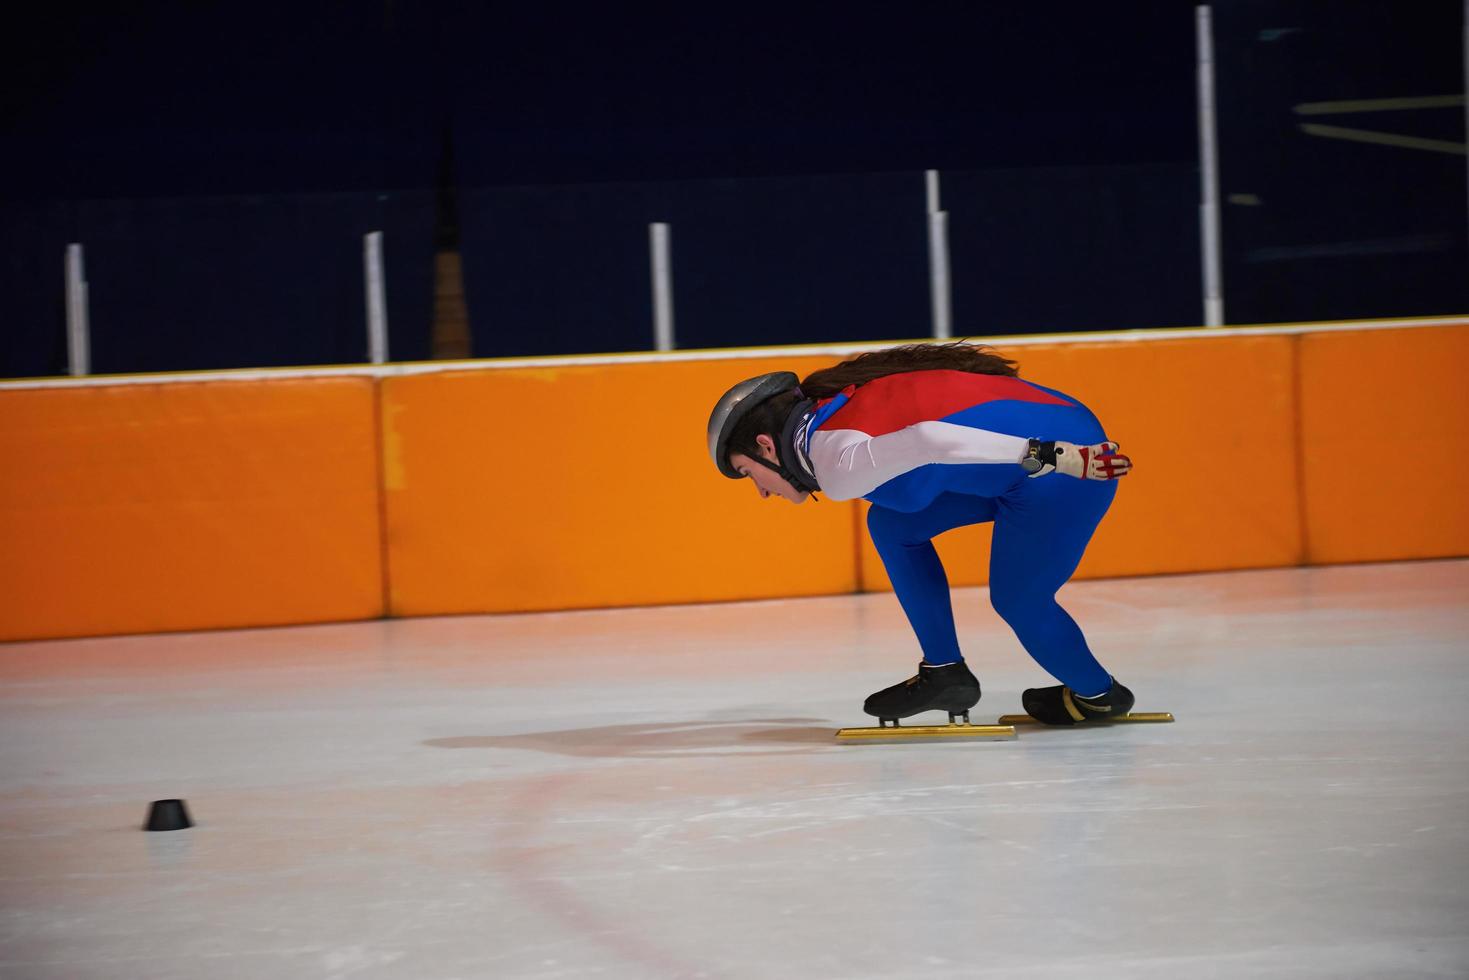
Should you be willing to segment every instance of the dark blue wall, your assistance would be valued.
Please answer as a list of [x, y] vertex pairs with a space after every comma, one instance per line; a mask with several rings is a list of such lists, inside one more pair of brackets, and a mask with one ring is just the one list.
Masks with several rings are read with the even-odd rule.
[[[1465, 313], [1469, 308], [1469, 250], [1466, 246], [1465, 112], [1463, 104], [1425, 109], [1302, 114], [1295, 108], [1304, 104], [1464, 94], [1462, 4], [1445, 0], [1408, 4], [1290, 0], [1238, 0], [1216, 7], [1225, 304], [1229, 321], [1246, 323]], [[1310, 135], [1302, 127], [1313, 124], [1456, 143], [1458, 151], [1378, 144]]]
[[433, 208], [430, 194], [419, 193], [111, 199], [11, 203], [0, 221], [5, 256], [0, 267], [0, 374], [19, 377], [66, 373], [63, 255], [67, 242], [84, 243], [93, 373], [108, 373], [363, 362], [367, 356], [362, 235], [382, 230], [392, 357], [402, 360], [427, 359], [433, 294]]
[[74, 240], [74, 207], [67, 201], [10, 201], [0, 205], [0, 377], [29, 377], [64, 374], [67, 368], [63, 257], [67, 243]]
[[434, 176], [441, 136], [432, 113], [423, 113], [432, 81], [422, 70], [425, 46], [410, 25], [393, 23], [384, 6], [310, 3], [278, 8], [245, 4], [153, 3], [105, 14], [78, 4], [31, 10], [10, 37], [24, 44], [1, 63], [6, 153], [0, 159], [0, 239], [7, 247], [0, 275], [0, 376], [53, 374], [65, 369], [62, 250], [72, 240], [85, 246], [95, 372], [355, 362], [366, 358], [361, 235], [373, 229], [384, 231], [393, 357], [427, 358], [433, 299]]
[[[930, 322], [921, 171], [941, 169], [952, 244], [955, 332], [962, 334], [1177, 325], [1199, 321], [1193, 6], [1130, 10], [1099, 5], [972, 5], [928, 11], [791, 6], [658, 12], [382, 0], [365, 4], [156, 3], [100, 15], [67, 5], [17, 15], [0, 76], [0, 376], [56, 373], [64, 360], [60, 249], [70, 240], [86, 244], [98, 372], [359, 360], [363, 357], [360, 234], [385, 231], [393, 358], [428, 357], [434, 249], [462, 249], [475, 354], [494, 355], [637, 349], [651, 344], [647, 223], [672, 224], [677, 331], [681, 347], [913, 337]], [[1307, 137], [1291, 107], [1302, 102], [1462, 92], [1461, 5], [1441, 0], [1402, 6], [1366, 0], [1234, 0], [1216, 5], [1223, 182], [1225, 246], [1226, 307], [1231, 322], [1464, 311], [1466, 304], [1463, 156]], [[1342, 122], [1464, 142], [1462, 108]]]
[[1196, 168], [1186, 163], [968, 171], [943, 175], [943, 206], [949, 212], [954, 328], [956, 336], [1186, 326], [1201, 322], [1201, 248], [1198, 227], [1199, 178]]
[[670, 224], [676, 334], [680, 347], [715, 347], [873, 339], [927, 334], [927, 267], [922, 174], [612, 184], [487, 190], [465, 194], [460, 208], [467, 299], [474, 323], [474, 352], [479, 356], [649, 349], [653, 345], [649, 223]]
[[[922, 172], [894, 174], [486, 189], [461, 197], [464, 268], [476, 356], [495, 356], [646, 349], [653, 344], [648, 224], [670, 224], [676, 334], [681, 348], [898, 339], [928, 336], [931, 326], [925, 185]], [[1191, 166], [1167, 164], [942, 172], [942, 206], [948, 211], [955, 335], [1175, 326], [1197, 323], [1201, 313], [1197, 173]]]

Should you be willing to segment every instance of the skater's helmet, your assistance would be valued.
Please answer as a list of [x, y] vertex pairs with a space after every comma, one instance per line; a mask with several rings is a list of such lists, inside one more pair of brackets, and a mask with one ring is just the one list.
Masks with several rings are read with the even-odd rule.
[[736, 426], [755, 407], [773, 397], [799, 387], [799, 377], [791, 372], [773, 372], [743, 381], [730, 388], [717, 402], [709, 418], [707, 435], [710, 455], [721, 473], [730, 479], [742, 479], [743, 475], [728, 460], [728, 441]]

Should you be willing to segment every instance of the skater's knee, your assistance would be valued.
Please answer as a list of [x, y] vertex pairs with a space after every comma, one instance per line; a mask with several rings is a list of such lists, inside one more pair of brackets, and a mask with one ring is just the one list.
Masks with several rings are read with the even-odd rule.
[[1032, 621], [1044, 615], [1046, 610], [1054, 604], [1054, 593], [1047, 594], [1044, 589], [1038, 589], [1023, 582], [1002, 580], [990, 582], [990, 602], [997, 614], [1008, 623]]
[[1005, 588], [997, 583], [992, 582], [990, 586], [990, 601], [993, 608], [1000, 617], [1008, 622], [1020, 615], [1016, 596], [1013, 590]]

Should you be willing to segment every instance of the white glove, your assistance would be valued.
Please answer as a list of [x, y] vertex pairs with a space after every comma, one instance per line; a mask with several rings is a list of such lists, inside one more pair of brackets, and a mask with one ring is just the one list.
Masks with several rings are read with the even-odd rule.
[[1128, 456], [1118, 453], [1118, 444], [1109, 442], [1085, 446], [1060, 441], [1035, 443], [1028, 458], [1040, 461], [1042, 467], [1028, 475], [1035, 477], [1057, 472], [1080, 479], [1111, 480], [1127, 475], [1133, 466]]

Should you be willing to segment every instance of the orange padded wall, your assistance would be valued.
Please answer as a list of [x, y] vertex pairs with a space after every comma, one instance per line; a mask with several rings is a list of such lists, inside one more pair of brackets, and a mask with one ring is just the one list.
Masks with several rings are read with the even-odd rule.
[[1469, 356], [1469, 327], [1313, 333], [1300, 337], [1302, 406], [1300, 432], [1303, 455], [1309, 562], [1324, 563], [1469, 555], [1469, 387], [1465, 380]]
[[[336, 621], [380, 616], [560, 609], [831, 594], [889, 586], [862, 525], [865, 503], [759, 501], [750, 484], [718, 478], [706, 456], [705, 420], [716, 395], [738, 380], [770, 370], [810, 371], [837, 358], [789, 356], [776, 350], [721, 360], [478, 368], [403, 376], [214, 381], [0, 390], [0, 640]], [[1082, 398], [1136, 462], [1077, 574], [1094, 577], [1469, 555], [1469, 405], [1460, 376], [1469, 358], [1469, 326], [1059, 343], [1011, 348], [1026, 377]], [[985, 583], [989, 528], [952, 531], [938, 541], [954, 586]]]
[[383, 594], [373, 382], [364, 378], [262, 381], [224, 381], [0, 391], [0, 640], [337, 621], [381, 615]]
[[392, 614], [405, 615], [555, 609], [828, 594], [856, 589], [853, 505], [760, 500], [749, 481], [727, 481], [714, 472], [706, 450], [705, 420], [718, 394], [742, 378], [773, 370], [807, 371], [829, 361], [774, 356], [733, 360], [482, 370], [387, 378], [382, 382], [386, 493]]
[[[1294, 565], [1303, 558], [1294, 427], [1294, 336], [1276, 335], [1143, 342], [1077, 343], [998, 349], [1020, 362], [1022, 377], [1072, 395], [1088, 405], [1135, 464], [1082, 561], [1076, 577], [1100, 577]], [[990, 525], [957, 529], [936, 540], [953, 586], [987, 583]], [[861, 577], [865, 589], [890, 589], [879, 558], [864, 534]]]

